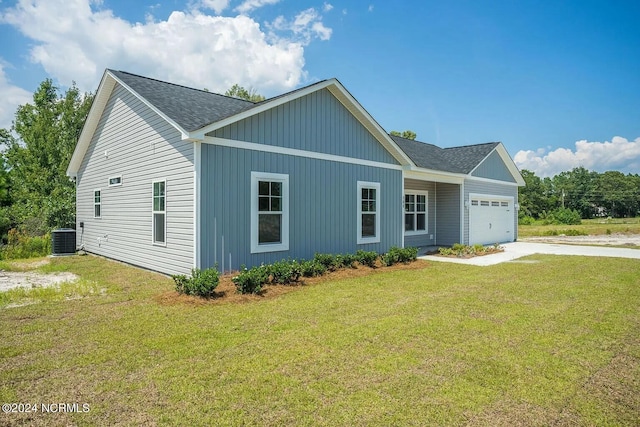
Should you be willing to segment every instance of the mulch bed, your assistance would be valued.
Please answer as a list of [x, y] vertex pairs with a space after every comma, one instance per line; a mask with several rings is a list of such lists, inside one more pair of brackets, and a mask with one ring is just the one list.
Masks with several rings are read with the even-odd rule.
[[208, 299], [176, 293], [175, 289], [154, 296], [154, 300], [163, 305], [191, 305], [195, 306], [215, 304], [240, 304], [280, 297], [278, 296], [298, 290], [306, 286], [317, 285], [330, 280], [332, 281], [360, 277], [394, 271], [423, 269], [429, 266], [429, 262], [422, 260], [417, 260], [407, 264], [397, 264], [388, 267], [379, 265], [375, 268], [359, 265], [355, 268], [345, 268], [332, 272], [328, 272], [323, 276], [307, 278], [301, 278], [300, 282], [289, 285], [265, 285], [260, 294], [237, 294], [235, 285], [231, 280], [237, 273], [220, 275], [220, 281], [216, 289], [216, 296]]

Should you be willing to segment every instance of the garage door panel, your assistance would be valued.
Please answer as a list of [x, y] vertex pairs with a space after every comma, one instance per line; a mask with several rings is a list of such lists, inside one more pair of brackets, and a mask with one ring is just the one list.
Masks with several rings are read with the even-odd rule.
[[513, 210], [513, 198], [501, 198], [489, 196], [480, 196], [476, 195], [471, 197], [469, 207], [469, 236], [470, 244], [489, 244], [505, 242], [514, 240], [513, 233], [514, 223]]

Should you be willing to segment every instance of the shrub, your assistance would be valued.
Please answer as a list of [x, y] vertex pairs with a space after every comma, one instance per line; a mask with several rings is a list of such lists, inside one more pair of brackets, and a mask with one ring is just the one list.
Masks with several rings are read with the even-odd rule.
[[418, 251], [417, 248], [407, 247], [409, 248], [400, 248], [393, 246], [381, 258], [384, 265], [389, 266], [399, 262], [406, 263], [416, 260]]
[[215, 295], [215, 289], [219, 283], [219, 274], [216, 268], [209, 268], [204, 270], [196, 269], [192, 269], [192, 274], [190, 278], [184, 275], [176, 275], [172, 276], [176, 286], [176, 291], [188, 295], [193, 295], [207, 298]]
[[368, 266], [374, 269], [378, 254], [374, 251], [370, 251], [358, 250], [355, 255], [357, 260], [360, 264]]
[[338, 265], [338, 267], [342, 267], [355, 268], [355, 262], [358, 262], [357, 257], [353, 254], [342, 254], [336, 256], [336, 265]]
[[535, 219], [533, 217], [529, 216], [524, 216], [520, 218], [519, 217], [518, 224], [521, 225], [532, 225], [535, 223]]
[[325, 266], [326, 270], [333, 271], [340, 267], [336, 256], [332, 254], [328, 254], [316, 253], [314, 256], [314, 260]]
[[298, 281], [301, 274], [301, 269], [299, 263], [294, 260], [282, 260], [271, 264], [267, 267], [268, 273], [271, 277], [271, 283], [282, 284], [289, 284]]
[[568, 208], [559, 208], [549, 213], [544, 222], [546, 224], [558, 224], [573, 225], [577, 225], [581, 224], [581, 215], [577, 210], [573, 210]]
[[238, 292], [242, 294], [251, 294], [249, 293], [257, 294], [261, 292], [262, 286], [268, 283], [269, 279], [269, 275], [266, 267], [262, 265], [258, 267], [253, 267], [248, 269], [243, 265], [238, 275], [232, 278]]
[[300, 268], [302, 276], [307, 277], [314, 277], [323, 275], [327, 270], [325, 266], [321, 263], [314, 260], [309, 260], [301, 263]]
[[12, 229], [8, 231], [7, 241], [8, 239], [7, 245], [3, 246], [0, 252], [0, 257], [3, 259], [16, 259], [38, 257], [46, 256], [50, 254], [51, 250], [51, 239], [50, 234], [46, 234], [43, 236], [30, 236], [25, 232], [21, 232], [16, 229]]

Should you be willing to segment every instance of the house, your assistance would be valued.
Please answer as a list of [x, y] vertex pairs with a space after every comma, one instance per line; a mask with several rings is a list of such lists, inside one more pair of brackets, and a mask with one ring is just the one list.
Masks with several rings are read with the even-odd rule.
[[66, 173], [77, 181], [77, 244], [90, 252], [168, 274], [189, 273], [192, 267], [206, 268], [216, 265], [224, 271], [276, 261], [285, 258], [311, 258], [315, 252], [352, 253], [359, 249], [384, 252], [393, 247], [509, 242], [517, 238], [517, 188], [525, 183], [501, 142], [446, 148], [390, 136], [336, 79], [325, 80], [259, 103], [254, 103], [115, 70], [106, 70]]

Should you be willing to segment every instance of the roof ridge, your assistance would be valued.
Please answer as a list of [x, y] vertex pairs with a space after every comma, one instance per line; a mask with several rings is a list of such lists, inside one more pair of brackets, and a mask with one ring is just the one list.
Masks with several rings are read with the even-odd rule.
[[495, 141], [493, 142], [479, 143], [473, 144], [469, 144], [460, 146], [446, 147], [442, 149], [446, 150], [453, 149], [457, 149], [471, 147], [476, 147], [486, 145], [494, 145], [502, 143], [499, 141]]
[[162, 80], [125, 71], [121, 70], [117, 70], [109, 69], [109, 71], [115, 71], [126, 74], [132, 76], [141, 78], [173, 86], [187, 89], [207, 94], [210, 94], [227, 98], [237, 100], [244, 101], [256, 105], [258, 103], [240, 98], [230, 96], [207, 90], [194, 88], [189, 86], [183, 85]]

